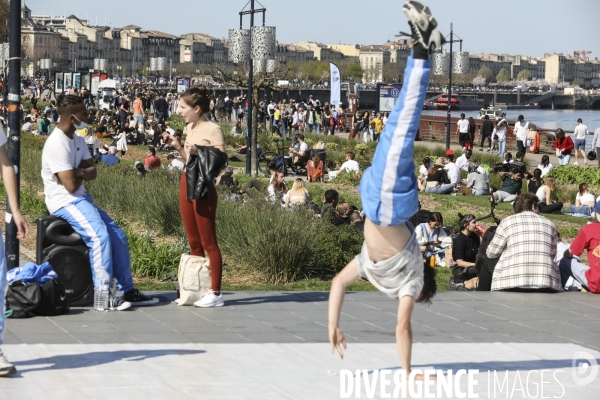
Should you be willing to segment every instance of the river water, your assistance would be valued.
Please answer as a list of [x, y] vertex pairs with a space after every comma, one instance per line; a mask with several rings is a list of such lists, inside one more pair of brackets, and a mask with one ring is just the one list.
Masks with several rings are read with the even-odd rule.
[[[508, 120], [517, 120], [518, 116], [522, 114], [526, 120], [534, 124], [539, 128], [551, 132], [559, 128], [569, 131], [573, 131], [577, 125], [577, 119], [581, 118], [583, 122], [588, 128], [590, 134], [586, 139], [586, 147], [588, 151], [591, 150], [591, 143], [593, 139], [593, 134], [596, 129], [600, 128], [600, 110], [553, 110], [539, 109], [537, 110], [510, 110], [506, 111]], [[471, 111], [452, 111], [452, 117], [459, 117], [462, 112], [468, 117], [478, 118], [478, 110]], [[447, 111], [431, 110], [424, 110], [422, 114], [426, 115], [447, 116]]]

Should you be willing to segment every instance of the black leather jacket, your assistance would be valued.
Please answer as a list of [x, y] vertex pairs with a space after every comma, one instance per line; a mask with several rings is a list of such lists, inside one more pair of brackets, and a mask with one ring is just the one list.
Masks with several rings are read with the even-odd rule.
[[227, 154], [211, 146], [196, 146], [198, 150], [198, 155], [191, 155], [187, 162], [186, 168], [187, 192], [187, 200], [191, 200], [208, 199], [213, 181], [227, 163]]

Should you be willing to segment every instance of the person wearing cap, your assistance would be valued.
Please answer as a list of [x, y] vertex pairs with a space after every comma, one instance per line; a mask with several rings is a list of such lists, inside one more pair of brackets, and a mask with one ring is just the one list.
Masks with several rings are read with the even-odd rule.
[[169, 161], [169, 165], [167, 167], [168, 170], [176, 170], [183, 171], [184, 167], [185, 167], [182, 161], [181, 161], [177, 159], [176, 158], [174, 154], [171, 153], [167, 155], [167, 160]]
[[[593, 222], [584, 226], [579, 232], [569, 249], [564, 252], [564, 257], [560, 260], [559, 269], [561, 277], [561, 286], [564, 287], [569, 277], [572, 277], [583, 285], [589, 291], [596, 294], [600, 293], [600, 201], [595, 204], [595, 214], [593, 217]], [[586, 249], [589, 265], [582, 264], [578, 258], [582, 254]]]
[[160, 168], [161, 164], [161, 160], [157, 157], [156, 156], [156, 150], [154, 146], [148, 146], [148, 148], [146, 154], [146, 158], [144, 164], [144, 165], [148, 170], [152, 170], [158, 168]]
[[444, 159], [445, 166], [444, 169], [446, 170], [451, 184], [455, 184], [460, 182], [461, 178], [460, 169], [454, 162], [454, 158], [455, 154], [453, 150], [450, 149], [446, 151]]
[[426, 183], [425, 190], [426, 193], [443, 194], [447, 194], [451, 193], [454, 189], [454, 184], [450, 183], [446, 170], [444, 168], [444, 159], [440, 157], [435, 160], [433, 167], [428, 170], [428, 175], [426, 179]]
[[107, 154], [101, 156], [100, 161], [100, 162], [105, 164], [109, 167], [114, 165], [118, 163], [120, 163], [120, 159], [115, 155], [117, 151], [117, 150], [115, 146], [110, 146]]

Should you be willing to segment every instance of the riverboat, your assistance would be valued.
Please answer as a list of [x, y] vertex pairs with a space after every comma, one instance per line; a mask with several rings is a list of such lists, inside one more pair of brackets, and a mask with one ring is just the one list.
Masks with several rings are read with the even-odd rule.
[[[478, 110], [484, 107], [484, 100], [477, 98], [477, 95], [464, 95], [452, 94], [450, 101], [451, 109], [458, 110]], [[448, 108], [448, 94], [443, 94], [436, 100], [435, 104], [435, 108], [443, 110]]]

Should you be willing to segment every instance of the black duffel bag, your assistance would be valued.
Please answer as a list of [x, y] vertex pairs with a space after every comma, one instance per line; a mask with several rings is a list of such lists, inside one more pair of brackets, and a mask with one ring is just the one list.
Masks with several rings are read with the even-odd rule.
[[11, 318], [30, 318], [37, 315], [33, 312], [39, 305], [41, 298], [41, 293], [39, 284], [35, 283], [28, 284], [19, 280], [10, 283], [8, 286], [6, 296], [6, 309], [13, 311]]
[[70, 301], [66, 294], [62, 285], [57, 280], [53, 279], [46, 282], [41, 286], [37, 283], [25, 283], [19, 280], [9, 284], [6, 296], [6, 309], [13, 311], [11, 318], [30, 318], [37, 315], [44, 316], [55, 316], [69, 313], [70, 309]]

